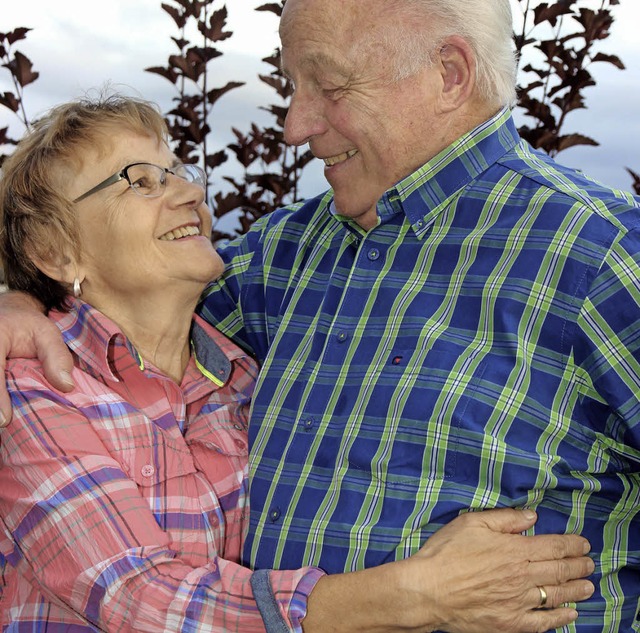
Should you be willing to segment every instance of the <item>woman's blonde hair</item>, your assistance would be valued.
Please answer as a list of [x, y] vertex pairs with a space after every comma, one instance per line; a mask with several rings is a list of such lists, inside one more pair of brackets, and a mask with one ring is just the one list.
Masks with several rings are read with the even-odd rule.
[[121, 129], [130, 130], [134, 133], [147, 134], [167, 143], [168, 136], [165, 122], [157, 107], [146, 100], [114, 94], [102, 95], [94, 99], [86, 98], [59, 105], [35, 122], [8, 159], [3, 163], [0, 181], [0, 211], [2, 219], [0, 230], [0, 250], [2, 257], [6, 284], [11, 289], [25, 291], [40, 300], [48, 311], [52, 308], [63, 309], [70, 289], [67, 285], [50, 278], [39, 269], [38, 262], [59, 262], [66, 252], [79, 256], [79, 237], [76, 206], [68, 196], [69, 186], [89, 150], [108, 151], [110, 132]]

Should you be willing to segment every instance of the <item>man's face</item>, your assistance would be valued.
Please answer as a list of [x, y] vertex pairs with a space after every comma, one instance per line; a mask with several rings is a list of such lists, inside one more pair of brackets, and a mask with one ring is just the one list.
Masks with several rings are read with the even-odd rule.
[[[342, 214], [352, 218], [367, 230], [377, 222], [375, 205], [384, 192], [425, 162], [441, 149], [434, 123], [434, 113], [440, 82], [438, 66], [425, 67], [409, 78], [397, 80], [390, 47], [384, 43], [383, 35], [390, 33], [389, 20], [404, 20], [397, 10], [392, 10], [386, 0], [288, 0], [283, 13], [280, 30], [284, 70], [294, 83], [295, 90], [285, 127], [285, 138], [290, 144], [300, 145], [308, 142], [314, 155], [325, 161], [325, 176], [334, 190], [337, 209]], [[407, 22], [405, 28], [416, 28]]]

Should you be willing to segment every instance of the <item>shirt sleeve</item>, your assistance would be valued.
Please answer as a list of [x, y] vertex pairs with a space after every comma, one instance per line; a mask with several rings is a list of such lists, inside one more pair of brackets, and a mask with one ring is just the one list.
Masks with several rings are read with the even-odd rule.
[[213, 282], [207, 287], [196, 310], [197, 314], [207, 322], [221, 331], [238, 345], [249, 352], [259, 360], [264, 358], [267, 350], [264, 343], [256, 339], [247, 327], [242, 307], [242, 294], [250, 291], [252, 304], [257, 312], [264, 309], [264, 295], [258, 290], [263, 287], [261, 283], [251, 283], [259, 274], [260, 266], [255, 264], [260, 260], [261, 245], [261, 232], [254, 226], [248, 233], [225, 246], [220, 252], [225, 264], [224, 276]]
[[604, 437], [612, 439], [611, 450], [619, 455], [627, 463], [635, 464], [636, 469], [640, 469], [640, 233], [637, 228], [624, 234], [611, 245], [601, 266], [593, 279], [578, 318], [576, 343], [574, 347], [575, 361], [585, 388], [585, 398], [591, 398], [591, 408], [599, 419], [591, 421]]
[[10, 426], [1, 432], [0, 513], [14, 551], [3, 551], [8, 563], [21, 569], [50, 601], [69, 609], [101, 630], [158, 632], [163, 631], [301, 631], [300, 622], [306, 612], [306, 599], [322, 572], [312, 568], [290, 571], [269, 572], [268, 590], [254, 594], [252, 586], [253, 571], [215, 556], [202, 568], [188, 566], [176, 556], [168, 534], [158, 524], [134, 482], [108, 452], [82, 411], [65, 400], [64, 394], [55, 392], [34, 372], [18, 372], [24, 375], [8, 375], [14, 415]]
[[[270, 262], [281, 259], [283, 254], [277, 249], [295, 249], [298, 245], [297, 241], [287, 240], [281, 233], [286, 232], [287, 218], [299, 208], [299, 203], [273, 211], [261, 218], [252, 225], [247, 233], [224, 246], [219, 252], [225, 263], [225, 271], [222, 277], [208, 286], [196, 311], [206, 321], [221, 331], [238, 345], [252, 354], [259, 362], [263, 362], [268, 352], [273, 328], [277, 327], [277, 319], [270, 322], [268, 315], [270, 306], [281, 306], [287, 286], [278, 279], [265, 283], [265, 276], [269, 274]], [[271, 293], [267, 299], [266, 292]]]

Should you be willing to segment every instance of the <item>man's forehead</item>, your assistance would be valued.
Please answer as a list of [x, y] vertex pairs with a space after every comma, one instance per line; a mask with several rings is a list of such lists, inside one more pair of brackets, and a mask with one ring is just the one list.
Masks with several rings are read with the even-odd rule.
[[302, 46], [289, 56], [287, 53], [287, 48], [283, 45], [282, 54], [283, 68], [285, 72], [291, 72], [294, 68], [298, 71], [310, 73], [330, 73], [347, 76], [350, 68], [346, 55], [339, 56], [334, 56], [319, 47], [314, 47], [312, 43], [307, 46]]
[[383, 1], [381, 0], [287, 0], [282, 13], [279, 30], [281, 39], [284, 45], [288, 38], [294, 38], [303, 37], [311, 32], [329, 36], [339, 30], [352, 29], [355, 36], [356, 29], [362, 28], [362, 16], [374, 16], [379, 12], [373, 8]]

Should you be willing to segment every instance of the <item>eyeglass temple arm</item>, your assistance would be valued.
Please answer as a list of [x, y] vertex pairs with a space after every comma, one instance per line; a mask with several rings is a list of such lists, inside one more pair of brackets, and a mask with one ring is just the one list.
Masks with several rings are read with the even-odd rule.
[[121, 171], [120, 173], [111, 176], [77, 198], [72, 201], [75, 203], [81, 201], [91, 195], [123, 179], [124, 177]]

